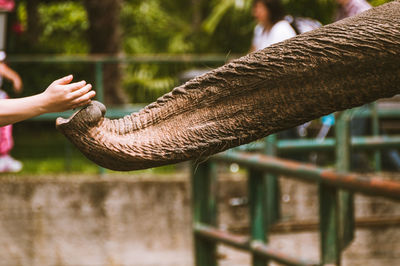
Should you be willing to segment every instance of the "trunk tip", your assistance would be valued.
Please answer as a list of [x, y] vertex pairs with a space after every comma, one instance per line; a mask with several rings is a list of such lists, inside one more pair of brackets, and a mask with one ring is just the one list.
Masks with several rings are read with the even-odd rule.
[[96, 125], [104, 116], [106, 112], [106, 107], [101, 103], [97, 101], [92, 101], [90, 104], [77, 111], [68, 118], [57, 117], [56, 122], [56, 128], [62, 131], [69, 128], [74, 129], [80, 125], [85, 125], [90, 127]]

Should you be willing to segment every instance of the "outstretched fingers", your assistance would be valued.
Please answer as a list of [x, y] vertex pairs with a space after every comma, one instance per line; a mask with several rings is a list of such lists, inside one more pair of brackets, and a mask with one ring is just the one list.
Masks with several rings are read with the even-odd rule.
[[[74, 99], [78, 98], [82, 96], [86, 96], [91, 95], [87, 93], [90, 92], [91, 92], [92, 86], [91, 84], [86, 84], [84, 87], [80, 86], [79, 89], [76, 90], [70, 93], [71, 98]], [[93, 90], [92, 92], [94, 92]]]
[[75, 91], [71, 93], [72, 102], [73, 108], [89, 104], [92, 98], [96, 95], [95, 91], [91, 90], [92, 89], [92, 85], [90, 84], [86, 84], [86, 85]]
[[58, 85], [65, 85], [70, 83], [73, 79], [73, 75], [70, 75], [63, 77], [52, 82], [54, 83], [51, 84]]
[[76, 82], [69, 84], [63, 86], [65, 86], [65, 90], [69, 91], [70, 92], [78, 91], [79, 90], [88, 84], [85, 83], [87, 82], [83, 80], [82, 81]]

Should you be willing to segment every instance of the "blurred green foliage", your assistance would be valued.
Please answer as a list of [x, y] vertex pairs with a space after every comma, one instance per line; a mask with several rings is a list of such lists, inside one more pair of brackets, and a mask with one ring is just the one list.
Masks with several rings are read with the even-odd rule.
[[[38, 22], [39, 26], [42, 30], [37, 43], [28, 43], [29, 41], [23, 33], [20, 39], [12, 44], [20, 45], [18, 53], [26, 53], [25, 50], [27, 47], [29, 52], [40, 53], [64, 53], [68, 54], [83, 53], [87, 53], [88, 49], [88, 43], [84, 37], [84, 33], [88, 28], [88, 21], [86, 12], [81, 3], [65, 1], [65, 2], [44, 3], [39, 5], [38, 10], [40, 21]], [[24, 29], [27, 29], [27, 11], [26, 2], [21, 2], [16, 10], [19, 21]]]
[[[121, 21], [123, 28], [123, 37], [124, 51], [128, 54], [155, 53], [184, 53], [193, 51], [192, 43], [186, 42], [186, 38], [190, 31], [190, 25], [186, 22], [184, 17], [176, 15], [168, 9], [163, 8], [162, 1], [154, 0], [146, 1], [125, 1], [121, 14]], [[178, 9], [176, 13], [180, 10]]]
[[45, 48], [47, 53], [50, 52], [71, 54], [82, 53], [87, 53], [89, 50], [88, 44], [83, 36], [88, 27], [87, 15], [85, 10], [81, 4], [73, 2], [66, 2], [62, 3], [55, 3], [44, 5], [40, 5], [39, 9], [39, 13], [41, 20], [41, 26], [43, 30], [38, 43]]
[[[9, 17], [14, 20], [9, 21], [10, 26], [18, 22], [24, 30], [20, 33], [16, 33], [11, 29], [8, 34], [8, 45], [7, 50], [12, 54], [22, 55], [23, 54], [86, 54], [89, 49], [88, 43], [85, 37], [85, 32], [88, 28], [87, 14], [82, 4], [71, 1], [47, 3], [41, 3], [38, 8], [39, 19], [38, 23], [41, 34], [37, 36], [36, 43], [29, 39], [27, 32], [27, 12], [26, 1], [20, 1], [14, 16]], [[72, 64], [26, 63], [17, 63], [10, 66], [17, 71], [22, 77], [24, 84], [24, 91], [22, 96], [32, 95], [44, 90], [54, 80], [68, 74], [74, 74], [76, 80], [82, 79], [93, 80], [92, 72], [92, 68], [88, 68], [88, 65], [82, 64]], [[13, 95], [10, 85], [6, 83], [6, 90]]]
[[[150, 0], [146, 1], [126, 0], [121, 13], [121, 23], [123, 30], [123, 45], [125, 54], [137, 54], [166, 53], [171, 54], [194, 53], [245, 53], [248, 49], [253, 28], [253, 20], [249, 12], [249, 1], [242, 1], [248, 6], [234, 4], [241, 2], [232, 0], [224, 1], [198, 1], [196, 9], [191, 1], [170, 1]], [[185, 69], [196, 68], [210, 68], [210, 66], [186, 64], [153, 65], [129, 66], [125, 68], [124, 87], [134, 102], [144, 102], [153, 101], [180, 83], [179, 76]], [[196, 17], [200, 18], [197, 22], [192, 18]]]

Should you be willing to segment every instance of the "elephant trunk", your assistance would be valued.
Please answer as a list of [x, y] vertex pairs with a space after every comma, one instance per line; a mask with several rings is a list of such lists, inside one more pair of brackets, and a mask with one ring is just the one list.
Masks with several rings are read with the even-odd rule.
[[57, 128], [68, 138], [90, 159], [104, 167], [116, 170], [132, 170], [148, 168], [193, 159], [200, 159], [221, 151], [256, 140], [272, 133], [289, 128], [330, 113], [364, 104], [383, 97], [390, 97], [400, 92], [400, 1], [395, 1], [356, 16], [321, 28], [240, 58], [228, 64], [192, 80], [168, 93], [140, 111], [116, 120], [104, 119], [105, 109], [102, 104], [95, 102], [76, 113], [69, 119], [57, 119]]

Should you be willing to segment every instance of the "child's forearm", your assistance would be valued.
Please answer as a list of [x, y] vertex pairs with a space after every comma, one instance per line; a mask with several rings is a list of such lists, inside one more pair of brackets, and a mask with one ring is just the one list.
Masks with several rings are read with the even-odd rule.
[[47, 111], [43, 105], [43, 98], [42, 100], [43, 94], [38, 94], [36, 95], [22, 98], [12, 99], [0, 99], [0, 126], [3, 126], [9, 124], [15, 123], [44, 113]]
[[91, 91], [92, 86], [83, 81], [71, 83], [73, 77], [70, 75], [55, 81], [42, 93], [28, 97], [13, 99], [6, 99], [0, 100], [0, 126], [14, 123], [36, 116], [46, 113], [55, 112], [60, 112], [89, 104], [91, 100], [95, 95], [95, 91]]

